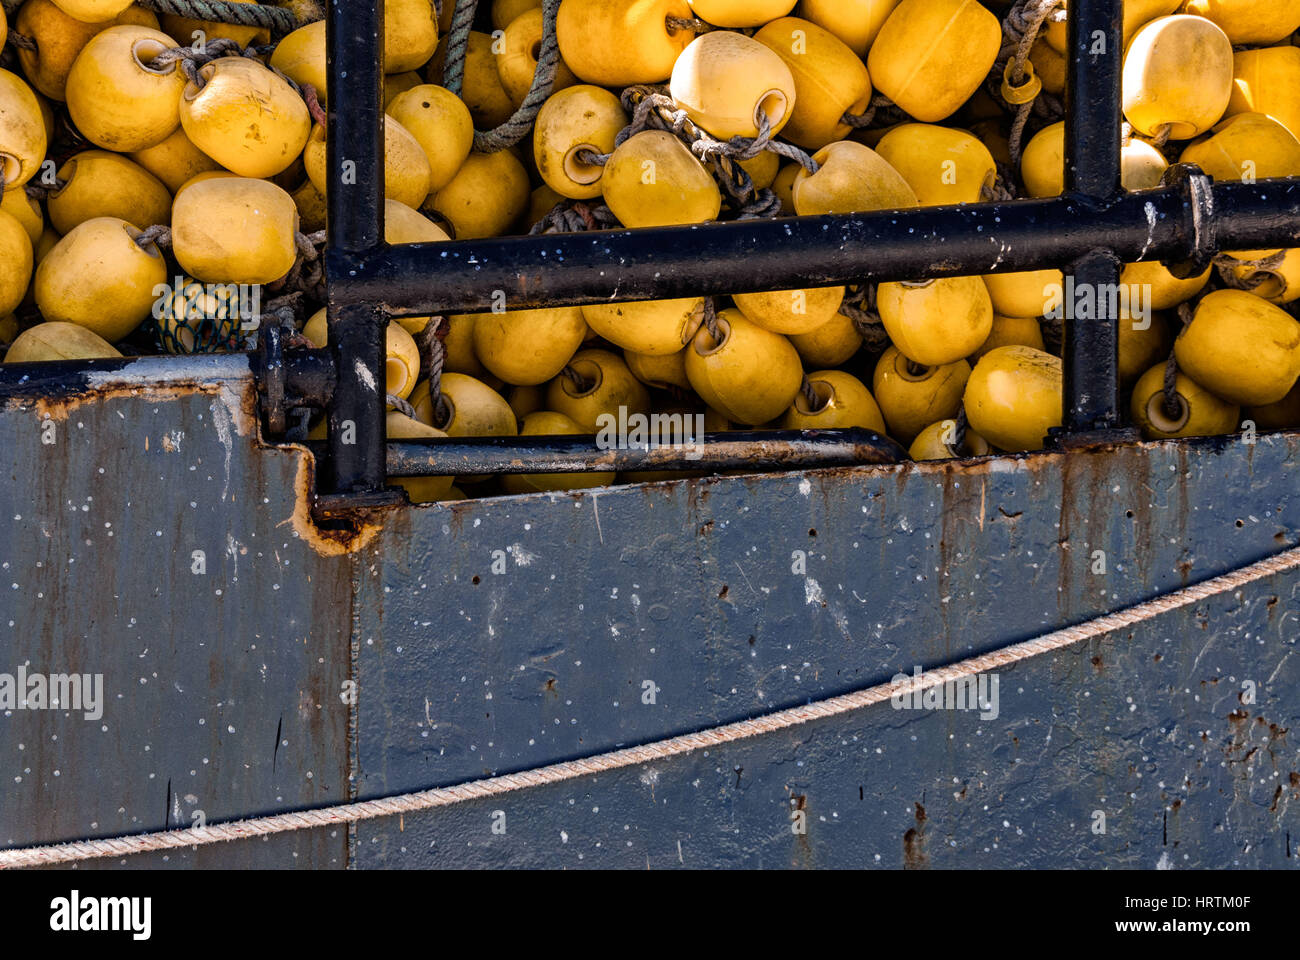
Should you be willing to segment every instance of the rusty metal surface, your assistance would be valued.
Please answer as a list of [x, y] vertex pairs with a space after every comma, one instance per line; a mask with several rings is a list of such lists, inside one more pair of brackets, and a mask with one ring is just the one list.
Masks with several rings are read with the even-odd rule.
[[[1300, 502], [1293, 482], [1300, 437], [1087, 449], [1021, 458], [726, 478], [378, 511], [349, 540], [314, 528], [306, 510], [310, 460], [301, 450], [261, 446], [252, 419], [252, 383], [241, 360], [124, 367], [68, 400], [19, 398], [0, 410], [0, 588], [0, 669], [102, 672], [108, 697], [101, 722], [54, 711], [0, 710], [0, 844], [15, 845], [187, 825], [198, 808], [211, 821], [340, 801], [392, 793], [543, 764], [753, 715], [986, 651], [1222, 572], [1300, 542]], [[1002, 674], [1000, 716], [879, 709], [667, 763], [429, 814], [127, 861], [129, 865], [398, 866], [1295, 866], [1300, 765], [1295, 746], [1300, 583], [1283, 577], [1104, 641], [1025, 663]], [[808, 833], [790, 833], [790, 801], [803, 804]], [[206, 574], [191, 573], [193, 550], [205, 550]], [[1241, 702], [1243, 680], [1256, 684], [1255, 703]], [[1096, 810], [1106, 815], [1107, 833], [1092, 833]], [[40, 442], [48, 413], [57, 443]]]
[[[352, 568], [348, 557], [324, 557], [297, 533], [303, 456], [258, 446], [252, 414], [253, 386], [244, 358], [164, 360], [119, 365], [49, 400], [11, 394], [0, 413], [0, 672], [103, 674], [103, 718], [87, 721], [84, 712], [20, 709], [0, 712], [0, 845], [106, 836], [193, 823], [198, 810], [210, 821], [347, 799], [347, 707], [338, 697], [348, 673]], [[131, 859], [131, 866], [342, 866], [345, 858], [345, 830]], [[203, 551], [203, 573], [197, 575], [194, 551]]]
[[[1300, 540], [1300, 501], [1291, 482], [1300, 440], [1276, 435], [1258, 443], [1149, 444], [978, 462], [690, 481], [571, 495], [542, 495], [404, 511], [368, 549], [360, 586], [358, 784], [365, 797], [525, 768], [679, 733], [823, 697], [1024, 639], [1243, 565]], [[1185, 751], [1188, 729], [1207, 731], [1205, 744], [1229, 745], [1233, 732], [1182, 697], [1153, 699], [1150, 691], [1179, 678], [1188, 689], [1232, 673], [1270, 678], [1267, 721], [1287, 729], [1296, 712], [1295, 599], [1288, 592], [1280, 609], [1252, 596], [1247, 608], [1152, 639], [1165, 664], [1134, 653], [1111, 672], [1066, 670], [1067, 658], [1027, 668], [1015, 711], [980, 731], [942, 713], [907, 718], [883, 709], [825, 729], [808, 753], [795, 748], [803, 734], [725, 751], [726, 760], [698, 757], [669, 765], [651, 790], [632, 773], [591, 794], [606, 816], [584, 819], [657, 836], [700, 829], [736, 801], [734, 766], [768, 805], [790, 784], [823, 785], [831, 793], [868, 778], [885, 794], [906, 784], [918, 803], [940, 778], [974, 783], [1010, 750], [1023, 765], [1024, 793], [1000, 796], [990, 809], [1029, 808], [1037, 817], [1084, 802], [1079, 783], [1113, 798], [1132, 790], [1126, 766], [1110, 760], [1115, 742], [1141, 744], [1150, 783], [1195, 783], [1204, 760]], [[556, 840], [586, 796], [587, 785], [434, 815], [426, 830], [383, 822], [357, 826], [357, 865], [572, 863], [573, 849]], [[1194, 817], [1203, 863], [1264, 862], [1270, 856], [1253, 833], [1243, 846], [1219, 828], [1232, 811], [1212, 780]], [[1005, 851], [982, 859], [984, 865], [1051, 865], [1063, 849], [1043, 841], [996, 845], [1002, 819], [972, 817], [947, 827], [963, 844]], [[770, 864], [765, 830], [779, 839], [779, 824], [746, 820], [741, 839], [705, 843], [691, 865]], [[893, 850], [900, 834], [893, 819], [861, 820], [845, 850]], [[515, 810], [528, 844], [500, 843], [486, 830], [493, 809]], [[905, 727], [886, 759], [850, 757], [849, 742], [876, 742]], [[1242, 630], [1264, 636], [1269, 640], [1207, 660]], [[1271, 755], [1285, 778], [1300, 765], [1283, 736]], [[1152, 866], [1110, 846], [1100, 863]], [[844, 863], [830, 849], [808, 852], [808, 863]], [[1039, 740], [1059, 718], [1079, 731]], [[635, 857], [602, 861], [644, 866], [645, 847], [634, 845]], [[1140, 694], [1148, 701], [1131, 714], [1115, 705]], [[656, 704], [642, 703], [645, 683], [655, 684]], [[1250, 826], [1261, 835], [1282, 820]], [[960, 751], [947, 737], [971, 738]]]

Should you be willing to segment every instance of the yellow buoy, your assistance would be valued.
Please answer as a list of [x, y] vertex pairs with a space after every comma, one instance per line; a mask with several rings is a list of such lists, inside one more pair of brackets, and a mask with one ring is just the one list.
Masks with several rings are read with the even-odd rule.
[[173, 253], [181, 267], [200, 281], [220, 283], [268, 283], [283, 277], [293, 266], [296, 256], [297, 209], [290, 195], [269, 181], [238, 177], [218, 177], [192, 183], [175, 196], [171, 218]]
[[5, 189], [14, 189], [28, 182], [39, 169], [47, 148], [47, 134], [37, 97], [22, 79], [7, 70], [0, 69], [0, 172], [4, 175]]
[[624, 360], [629, 369], [638, 380], [652, 388], [661, 390], [675, 388], [685, 391], [692, 389], [685, 368], [686, 349], [671, 354], [644, 354], [624, 349]]
[[838, 370], [825, 370], [808, 374], [808, 379], [817, 401], [813, 404], [801, 389], [782, 418], [780, 426], [785, 430], [809, 430], [863, 428], [874, 431], [882, 435], [886, 433], [885, 420], [876, 399], [868, 388], [857, 378], [846, 372]]
[[905, 445], [910, 444], [926, 426], [936, 421], [957, 416], [971, 371], [970, 364], [965, 359], [938, 366], [922, 366], [908, 360], [896, 347], [890, 346], [877, 363], [873, 374], [872, 389], [889, 429], [889, 434]]
[[223, 170], [220, 165], [192, 143], [179, 125], [170, 135], [157, 144], [132, 153], [131, 158], [165, 185], [173, 194], [185, 183], [198, 174]]
[[5, 363], [14, 363], [61, 360], [78, 360], [120, 357], [121, 353], [101, 337], [81, 325], [57, 321], [50, 321], [35, 325], [17, 336], [3, 358]]
[[434, 54], [439, 39], [437, 14], [432, 0], [384, 0], [384, 73], [400, 73], [418, 69], [425, 65]]
[[791, 120], [797, 102], [794, 76], [785, 61], [766, 45], [742, 34], [716, 30], [699, 36], [680, 55], [673, 67], [669, 92], [675, 104], [685, 111], [695, 124], [718, 139], [726, 140], [735, 136], [756, 137], [763, 118], [774, 136]]
[[1227, 110], [1228, 117], [1246, 113], [1266, 114], [1281, 123], [1295, 136], [1300, 137], [1300, 47], [1284, 46], [1237, 51], [1234, 55], [1234, 71], [1232, 92]]
[[1199, 16], [1175, 15], [1155, 19], [1137, 31], [1126, 51], [1123, 69], [1123, 108], [1125, 116], [1138, 134], [1154, 137], [1167, 130], [1170, 140], [1188, 140], [1211, 128], [1224, 114], [1231, 96], [1233, 69], [1232, 44], [1222, 30], [1212, 22]]
[[972, 430], [968, 429], [961, 449], [956, 449], [957, 431], [957, 421], [951, 418], [929, 425], [919, 433], [909, 449], [909, 457], [915, 461], [958, 459], [965, 457], [980, 457], [989, 455], [991, 451], [988, 441]]
[[1174, 342], [1177, 361], [1183, 373], [1222, 399], [1236, 404], [1256, 406], [1276, 403], [1287, 394], [1300, 376], [1300, 323], [1283, 310], [1252, 294], [1236, 290], [1218, 290], [1207, 295], [1200, 302], [1191, 321]]
[[[493, 0], [491, 7], [491, 17], [494, 29], [503, 31], [520, 16], [531, 9], [541, 10], [541, 0]], [[444, 31], [449, 27], [443, 26]], [[454, 4], [448, 5], [454, 8]]]
[[443, 431], [449, 436], [457, 437], [474, 436], [516, 436], [518, 430], [516, 418], [508, 403], [498, 392], [479, 379], [461, 374], [444, 372], [441, 377], [441, 393], [443, 402], [441, 411], [434, 411], [428, 380], [420, 382], [408, 398], [420, 421]]
[[1053, 269], [1029, 271], [985, 275], [983, 279], [990, 295], [994, 312], [1008, 317], [1027, 318], [1041, 317], [1053, 304], [1053, 297], [1058, 300], [1064, 284], [1063, 271]]
[[1211, 135], [1188, 146], [1180, 156], [1180, 162], [1197, 164], [1203, 171], [1217, 180], [1252, 181], [1260, 179], [1300, 175], [1300, 141], [1282, 124], [1273, 118], [1257, 113], [1243, 113], [1231, 117], [1214, 127]]
[[34, 254], [33, 245], [28, 232], [16, 217], [5, 211], [0, 211], [0, 316], [7, 316], [22, 303], [32, 278], [34, 266]]
[[527, 209], [531, 190], [527, 171], [511, 150], [503, 150], [492, 154], [471, 153], [452, 181], [429, 196], [423, 208], [438, 213], [452, 225], [458, 240], [506, 235]]
[[667, 131], [647, 130], [632, 136], [616, 149], [605, 166], [600, 182], [600, 187], [607, 205], [622, 224], [631, 228], [691, 224], [716, 220], [721, 209], [722, 197], [717, 184], [700, 162], [677, 137]]
[[533, 153], [538, 172], [546, 183], [563, 196], [572, 199], [592, 199], [601, 195], [601, 180], [604, 168], [583, 158], [584, 153], [604, 155], [613, 152], [615, 138], [628, 122], [627, 115], [615, 94], [595, 86], [584, 84], [567, 88], [552, 95], [539, 111], [533, 139]]
[[1002, 32], [998, 19], [975, 0], [902, 0], [883, 24], [869, 53], [867, 63], [875, 88], [914, 118], [923, 122], [937, 122], [949, 116], [974, 94], [993, 66], [1001, 46]]
[[1029, 347], [1014, 345], [997, 348], [980, 359], [972, 371], [964, 396], [964, 403], [970, 427], [995, 447], [1011, 452], [1041, 449], [1051, 428], [1060, 427], [1063, 417], [1063, 365], [1060, 359]]
[[130, 152], [156, 145], [174, 131], [180, 122], [178, 105], [187, 80], [174, 61], [158, 69], [152, 66], [153, 58], [165, 50], [179, 45], [167, 34], [144, 27], [123, 25], [110, 27], [94, 36], [78, 54], [68, 74], [65, 90], [68, 111], [78, 130], [94, 145], [120, 152]]
[[81, 222], [98, 217], [116, 217], [143, 229], [155, 224], [167, 224], [170, 219], [172, 197], [165, 185], [141, 166], [119, 154], [98, 150], [87, 150], [74, 155], [57, 172], [65, 187], [48, 194], [47, 203], [51, 224], [60, 234], [66, 234]]
[[202, 86], [187, 82], [180, 100], [180, 122], [191, 141], [225, 168], [245, 177], [262, 178], [273, 176], [290, 166], [303, 151], [312, 125], [305, 103], [287, 82], [259, 62], [243, 57], [221, 57], [198, 69]]
[[833, 33], [860, 57], [865, 57], [881, 28], [900, 0], [802, 0], [798, 11], [799, 15], [817, 24]]
[[579, 349], [587, 332], [582, 310], [577, 307], [564, 307], [477, 315], [472, 328], [475, 355], [486, 368], [507, 383], [518, 385], [535, 385], [551, 380], [561, 371]]
[[1130, 407], [1133, 420], [1148, 439], [1166, 439], [1186, 437], [1222, 435], [1234, 432], [1239, 426], [1240, 408], [1217, 397], [1180, 372], [1175, 378], [1175, 395], [1171, 404], [1163, 391], [1167, 365], [1162, 363], [1152, 367], [1141, 376], [1134, 387]]
[[684, 0], [562, 0], [557, 17], [557, 37], [561, 56], [577, 76], [586, 83], [618, 88], [639, 84], [656, 84], [668, 79], [679, 55], [696, 36], [691, 30], [669, 27], [668, 18], [691, 19], [692, 11]]
[[1148, 292], [1151, 309], [1158, 311], [1171, 309], [1195, 296], [1208, 282], [1213, 268], [1208, 268], [1202, 275], [1188, 279], [1175, 278], [1161, 263], [1154, 261], [1125, 264], [1122, 270], [1120, 284], [1131, 289], [1140, 288]]
[[1285, 40], [1300, 27], [1300, 3], [1295, 0], [1187, 0], [1184, 6], [1185, 13], [1207, 18], [1221, 28], [1233, 45], [1269, 45]]
[[902, 175], [877, 153], [864, 145], [853, 141], [838, 141], [823, 148], [812, 157], [820, 167], [817, 173], [811, 174], [801, 166], [796, 174], [792, 190], [795, 209], [799, 216], [848, 213], [917, 206], [916, 194]]
[[[454, 478], [450, 476], [432, 476], [426, 477], [390, 478], [390, 483], [404, 489], [413, 504], [435, 502], [451, 498], [452, 485]], [[400, 412], [389, 410], [386, 419], [386, 435], [388, 440], [412, 440], [445, 438], [447, 434], [418, 420], [414, 420]]]
[[[496, 62], [497, 58], [498, 39], [477, 31], [471, 31], [466, 49], [464, 74], [460, 97], [468, 108], [474, 123], [481, 130], [490, 130], [502, 124], [514, 114], [515, 106], [501, 81]], [[444, 64], [447, 38], [444, 37], [424, 74], [431, 83], [441, 83], [444, 77]]]
[[[522, 13], [504, 29], [498, 45], [500, 49], [496, 61], [500, 82], [516, 108], [522, 105], [534, 81], [543, 34], [543, 12], [539, 6]], [[578, 79], [561, 59], [557, 66], [552, 93], [579, 83]]]
[[385, 200], [385, 239], [387, 243], [394, 245], [410, 243], [448, 241], [450, 238], [444, 229], [418, 211], [396, 200], [389, 199]]
[[971, 354], [985, 341], [992, 329], [993, 310], [988, 290], [981, 277], [957, 277], [939, 279], [922, 284], [882, 283], [877, 290], [877, 305], [882, 322], [892, 341], [906, 357], [922, 365], [937, 366], [954, 362]]
[[1273, 404], [1243, 408], [1242, 415], [1244, 419], [1253, 422], [1257, 430], [1267, 431], [1300, 428], [1300, 380], [1282, 400]]
[[[1064, 190], [1064, 157], [1065, 123], [1059, 122], [1044, 128], [1029, 141], [1022, 154], [1021, 173], [1030, 195], [1034, 197], [1050, 197], [1060, 195]], [[1168, 163], [1156, 148], [1142, 140], [1132, 139], [1121, 148], [1121, 186], [1129, 191], [1153, 188], [1159, 186]]]
[[786, 17], [769, 23], [755, 34], [754, 39], [769, 48], [785, 62], [794, 80], [793, 110], [782, 132], [783, 138], [808, 149], [816, 150], [831, 142], [848, 137], [853, 128], [841, 121], [845, 114], [861, 115], [869, 105], [873, 90], [868, 70], [858, 55], [831, 32], [810, 21], [793, 17]]
[[[387, 114], [384, 118], [385, 140], [384, 164], [385, 168], [385, 196], [412, 207], [418, 207], [427, 197], [431, 190], [432, 173], [425, 153], [421, 145], [401, 123]], [[318, 123], [313, 126], [303, 153], [304, 169], [312, 183], [323, 196], [327, 195], [328, 176], [326, 164], [327, 148], [326, 129]]]
[[928, 124], [902, 124], [894, 127], [880, 139], [875, 151], [901, 174], [915, 193], [921, 206], [980, 202], [993, 187], [997, 176], [997, 168], [992, 154], [980, 140], [965, 131]]
[[[420, 369], [420, 360], [418, 348], [411, 334], [396, 320], [391, 320], [386, 327], [385, 344], [385, 357], [386, 393], [404, 399], [410, 396], [416, 385]], [[323, 348], [328, 345], [327, 310], [323, 308], [312, 315], [303, 326], [301, 333], [314, 347]]]
[[301, 86], [311, 84], [322, 106], [327, 105], [326, 21], [318, 20], [301, 27], [284, 36], [277, 44], [268, 61], [270, 66], [284, 74]]
[[1136, 318], [1121, 309], [1117, 319], [1119, 351], [1119, 365], [1118, 369], [1121, 385], [1125, 387], [1133, 383], [1153, 365], [1168, 357], [1172, 344], [1172, 336], [1167, 320], [1162, 314], [1154, 313], [1148, 318]]
[[69, 16], [81, 21], [91, 23], [100, 23], [111, 20], [132, 4], [132, 0], [55, 0], [58, 7]]
[[699, 298], [680, 299], [587, 305], [580, 309], [586, 322], [595, 333], [621, 348], [645, 355], [675, 355], [691, 342], [703, 319], [703, 300]]
[[15, 189], [0, 194], [0, 209], [14, 217], [23, 226], [34, 248], [40, 240], [45, 228], [44, 219], [40, 205], [23, 190]]
[[388, 108], [388, 114], [398, 121], [422, 147], [430, 168], [430, 191], [437, 191], [452, 181], [469, 156], [473, 143], [474, 121], [466, 104], [445, 88], [431, 84], [423, 84], [397, 95]]
[[686, 362], [687, 375], [694, 390], [709, 405], [735, 423], [754, 425], [767, 423], [783, 413], [793, 402], [802, 382], [802, 370], [798, 353], [785, 337], [767, 330], [750, 321], [738, 310], [724, 310], [718, 314], [717, 323], [721, 337], [716, 341], [707, 329], [701, 327], [687, 351]]
[[[507, 493], [518, 494], [578, 489], [613, 485], [616, 478], [616, 472], [591, 472], [586, 473], [528, 474], [507, 474], [502, 476], [502, 485]], [[541, 410], [525, 416], [519, 432], [519, 436], [567, 436], [582, 435], [583, 431], [577, 423], [564, 414], [547, 410]]]
[[1045, 344], [1039, 320], [1035, 317], [1011, 317], [994, 312], [992, 329], [983, 344], [968, 357], [969, 363], [975, 363], [986, 354], [999, 347], [1010, 345], [1022, 345], [1045, 351]]
[[825, 287], [733, 295], [734, 303], [748, 319], [771, 332], [790, 335], [811, 333], [837, 315], [845, 295], [845, 287]]
[[122, 219], [103, 217], [80, 223], [54, 246], [35, 269], [35, 295], [37, 307], [46, 319], [80, 324], [111, 343], [119, 342], [149, 317], [159, 294], [155, 288], [167, 281], [167, 265], [155, 244], [142, 249], [134, 240], [141, 232]]
[[826, 322], [809, 333], [789, 335], [789, 340], [796, 350], [804, 365], [814, 369], [840, 366], [854, 356], [863, 345], [863, 338], [850, 318], [842, 313], [837, 313]]
[[568, 366], [581, 378], [581, 386], [565, 375], [557, 376], [547, 387], [546, 408], [567, 415], [576, 423], [583, 434], [595, 434], [602, 429], [602, 416], [611, 417], [617, 422], [625, 422], [625, 418], [637, 413], [648, 414], [651, 407], [649, 394], [645, 387], [631, 372], [622, 358], [608, 351], [597, 349], [585, 349], [575, 354]]
[[[14, 23], [14, 33], [33, 40], [36, 50], [14, 48], [23, 73], [33, 88], [45, 96], [62, 102], [65, 98], [65, 87], [68, 74], [79, 52], [93, 36], [111, 24], [102, 22], [89, 23], [71, 17], [50, 0], [27, 0], [19, 8]], [[133, 11], [129, 8], [119, 15], [118, 23], [123, 23]], [[4, 36], [4, 15], [0, 12], [0, 39]], [[157, 29], [158, 24], [155, 17], [152, 22], [142, 24]]]

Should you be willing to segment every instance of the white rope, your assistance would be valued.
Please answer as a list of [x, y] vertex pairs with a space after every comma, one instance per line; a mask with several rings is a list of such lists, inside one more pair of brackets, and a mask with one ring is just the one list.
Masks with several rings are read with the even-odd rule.
[[1203, 601], [1273, 575], [1300, 568], [1300, 548], [1294, 548], [1245, 567], [1095, 619], [922, 674], [754, 718], [667, 739], [516, 773], [398, 796], [191, 828], [0, 851], [0, 869], [51, 865], [101, 857], [127, 855], [196, 846], [305, 829], [342, 825], [369, 819], [428, 810], [542, 786], [662, 760], [845, 714], [888, 701], [895, 695], [922, 691], [980, 673], [985, 673], [1141, 623], [1146, 620]]

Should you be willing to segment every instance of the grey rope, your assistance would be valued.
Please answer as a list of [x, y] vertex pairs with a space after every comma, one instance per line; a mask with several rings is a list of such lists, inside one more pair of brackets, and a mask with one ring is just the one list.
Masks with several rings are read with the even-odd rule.
[[[1287, 250], [1282, 249], [1269, 256], [1254, 260], [1240, 260], [1226, 253], [1217, 254], [1213, 260], [1222, 281], [1228, 288], [1252, 292], [1270, 280], [1279, 280], [1283, 285], [1285, 294], [1285, 279], [1275, 272], [1286, 258]], [[1248, 267], [1252, 272], [1243, 278], [1237, 276], [1235, 269]]]
[[386, 394], [386, 403], [400, 413], [413, 420], [418, 420], [417, 414], [415, 408], [406, 400], [393, 394]]
[[441, 390], [441, 379], [446, 357], [445, 345], [444, 341], [449, 331], [449, 327], [444, 317], [433, 317], [415, 338], [421, 360], [420, 371], [420, 378], [428, 381], [430, 396], [435, 424], [445, 424], [449, 417], [450, 411]]
[[[530, 88], [521, 105], [510, 118], [493, 130], [474, 132], [474, 150], [481, 153], [495, 153], [520, 143], [533, 128], [538, 114], [553, 91], [560, 61], [556, 22], [560, 0], [542, 0], [543, 32], [537, 67]], [[462, 93], [468, 44], [478, 0], [458, 0], [447, 42], [443, 85], [458, 96]]]
[[846, 296], [839, 309], [839, 313], [849, 318], [853, 323], [856, 331], [863, 340], [866, 348], [872, 352], [883, 352], [891, 343], [882, 321], [875, 309], [874, 298], [875, 289], [867, 284], [853, 299]]
[[33, 39], [10, 30], [7, 36], [6, 43], [18, 49], [29, 51], [37, 51], [37, 44]]
[[802, 377], [800, 389], [807, 405], [810, 413], [816, 413], [821, 411], [827, 406], [827, 402], [823, 402], [812, 382], [805, 373]]
[[561, 374], [573, 383], [580, 393], [585, 393], [592, 387], [581, 375], [576, 369], [569, 365], [567, 365], [562, 369]]
[[702, 304], [702, 322], [714, 341], [715, 345], [721, 344], [724, 338], [717, 316], [716, 305], [714, 299], [705, 297]]
[[[1180, 416], [1182, 409], [1182, 403], [1176, 389], [1176, 383], [1179, 370], [1176, 357], [1176, 350], [1171, 348], [1165, 369], [1163, 383], [1163, 408], [1165, 413], [1171, 420], [1175, 420]], [[1178, 313], [1181, 329], [1191, 322], [1193, 315], [1193, 310], [1190, 304], [1186, 302], [1178, 305]]]
[[1013, 112], [1015, 117], [1009, 137], [1009, 150], [1013, 166], [1019, 168], [1024, 136], [1031, 117], [1036, 115], [1051, 122], [1058, 118], [1063, 107], [1059, 100], [1041, 91], [1029, 102], [1020, 104], [1008, 104], [1002, 96], [1002, 86], [1008, 63], [1013, 63], [1011, 82], [1017, 87], [1027, 80], [1026, 64], [1031, 50], [1044, 23], [1064, 19], [1063, 0], [1017, 0], [1002, 22], [1003, 44], [985, 84], [996, 100]]
[[192, 19], [269, 29], [273, 35], [279, 36], [291, 32], [302, 25], [289, 9], [268, 4], [238, 3], [224, 2], [220, 0], [137, 0], [140, 6], [155, 13], [169, 14]]
[[171, 229], [165, 225], [150, 225], [135, 237], [136, 244], [142, 249], [146, 249], [151, 245], [170, 249], [172, 245]]
[[879, 111], [897, 107], [888, 97], [881, 95], [876, 95], [872, 99], [864, 113], [859, 116], [846, 111], [841, 118], [842, 123], [856, 129], [865, 129], [871, 126]]
[[715, 27], [698, 18], [683, 18], [669, 15], [665, 19], [665, 25], [669, 32], [689, 31], [697, 34], [701, 34], [713, 31]]
[[620, 225], [616, 217], [606, 205], [580, 201], [565, 200], [558, 204], [530, 229], [529, 236], [535, 236], [562, 233], [574, 233], [598, 230], [617, 229]]

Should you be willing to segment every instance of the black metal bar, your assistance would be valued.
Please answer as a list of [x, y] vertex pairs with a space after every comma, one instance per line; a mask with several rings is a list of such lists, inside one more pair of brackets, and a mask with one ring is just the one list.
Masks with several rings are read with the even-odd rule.
[[[390, 247], [351, 262], [346, 282], [333, 294], [344, 302], [380, 302], [394, 315], [486, 312], [503, 293], [509, 310], [621, 300], [659, 299], [831, 285], [862, 281], [910, 280], [1058, 267], [1063, 268], [1094, 249], [1113, 249], [1124, 261], [1184, 259], [1193, 238], [1190, 206], [1183, 188], [1171, 186], [1119, 196], [1108, 203], [1093, 204], [1076, 197], [781, 220], [759, 220], [692, 227], [507, 238]], [[1214, 185], [1215, 209], [1233, 209], [1235, 222], [1219, 232], [1243, 249], [1292, 245], [1300, 229], [1300, 182], [1281, 180]]]
[[328, 208], [330, 245], [326, 255], [329, 347], [334, 357], [337, 378], [329, 418], [330, 454], [328, 488], [337, 493], [364, 494], [382, 490], [384, 483], [384, 329], [387, 319], [375, 297], [368, 304], [354, 300], [344, 303], [337, 296], [348, 288], [347, 274], [352, 257], [378, 249], [383, 243], [383, 23], [383, 3], [334, 1], [328, 5], [327, 44], [329, 63]]
[[1066, 192], [1103, 201], [1117, 196], [1121, 190], [1121, 134], [1122, 0], [1072, 0], [1069, 7], [1068, 41], [1072, 54], [1068, 69], [1066, 96], [1065, 182]]
[[[1070, 5], [1068, 31], [1070, 50], [1066, 97], [1065, 192], [1078, 197], [1084, 203], [1110, 201], [1121, 193], [1121, 130], [1122, 0], [1075, 0]], [[1068, 435], [1113, 429], [1120, 424], [1120, 387], [1118, 375], [1118, 315], [1108, 315], [1089, 320], [1069, 320], [1064, 343], [1064, 429]], [[1119, 281], [1122, 264], [1110, 249], [1098, 249], [1081, 256], [1070, 269], [1075, 290], [1112, 290]], [[1108, 297], [1104, 302], [1113, 307], [1119, 300]]]
[[384, 314], [378, 306], [362, 304], [343, 305], [330, 323], [329, 344], [334, 353], [337, 381], [328, 417], [330, 458], [327, 488], [333, 492], [349, 494], [369, 493], [382, 489], [385, 481], [384, 445], [386, 440], [384, 377]]
[[392, 443], [387, 445], [388, 474], [395, 476], [480, 476], [496, 474], [516, 474], [651, 471], [786, 470], [895, 463], [907, 458], [903, 448], [891, 439], [867, 430], [844, 430], [797, 432], [741, 432], [705, 434], [700, 444], [651, 446], [623, 449], [601, 449], [593, 436], [545, 437], [495, 437]]

